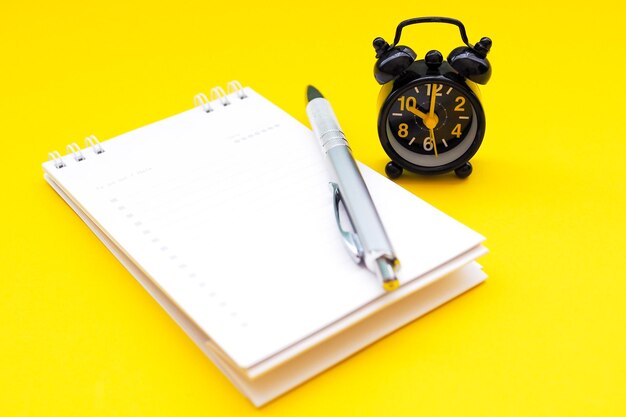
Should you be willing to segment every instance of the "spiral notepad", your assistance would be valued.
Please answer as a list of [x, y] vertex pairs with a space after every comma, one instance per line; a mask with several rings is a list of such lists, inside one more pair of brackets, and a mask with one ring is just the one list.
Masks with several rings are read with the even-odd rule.
[[435, 209], [367, 167], [359, 165], [402, 264], [399, 290], [386, 294], [370, 272], [354, 264], [345, 250], [334, 221], [327, 172], [319, 145], [306, 127], [251, 89], [232, 81], [225, 90], [215, 87], [209, 95], [196, 95], [195, 108], [102, 142], [88, 136], [84, 150], [75, 143], [68, 145], [66, 156], [54, 151], [43, 165], [46, 180], [236, 386], [257, 405], [265, 403], [399, 327], [484, 280], [485, 276], [474, 260], [486, 251], [481, 244], [483, 237]]

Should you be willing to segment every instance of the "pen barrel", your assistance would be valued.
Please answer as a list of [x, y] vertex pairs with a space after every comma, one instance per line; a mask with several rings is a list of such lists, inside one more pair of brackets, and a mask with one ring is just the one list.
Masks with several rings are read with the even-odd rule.
[[330, 149], [339, 146], [348, 147], [348, 143], [329, 102], [323, 98], [317, 98], [308, 103], [306, 110], [314, 133], [319, 140], [323, 153], [326, 155]]
[[364, 249], [364, 261], [369, 270], [375, 271], [379, 268], [375, 264], [376, 260], [382, 257], [395, 262], [395, 255], [388, 237], [370, 194], [348, 146], [335, 146], [327, 151], [326, 158], [339, 189], [342, 201], [345, 206], [346, 212]]
[[396, 258], [373, 201], [350, 150], [345, 136], [340, 126], [329, 102], [323, 98], [316, 98], [308, 103], [306, 111], [315, 135], [318, 139], [325, 155], [333, 178], [337, 184], [347, 213], [364, 250], [364, 261], [369, 270], [376, 271], [380, 268], [375, 263], [381, 256], [395, 263]]

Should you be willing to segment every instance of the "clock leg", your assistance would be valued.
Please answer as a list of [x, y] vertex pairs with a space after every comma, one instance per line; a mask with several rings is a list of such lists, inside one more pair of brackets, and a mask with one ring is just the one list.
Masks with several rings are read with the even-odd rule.
[[473, 169], [471, 163], [467, 162], [455, 169], [455, 174], [460, 178], [466, 178], [471, 174]]
[[403, 172], [403, 168], [391, 160], [385, 167], [385, 172], [388, 177], [392, 179], [396, 179], [400, 177], [401, 176]]

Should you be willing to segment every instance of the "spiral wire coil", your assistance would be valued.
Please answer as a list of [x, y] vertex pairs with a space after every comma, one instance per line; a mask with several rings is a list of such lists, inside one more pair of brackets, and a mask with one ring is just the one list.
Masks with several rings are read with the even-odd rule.
[[[231, 105], [231, 98], [235, 97], [241, 100], [248, 98], [246, 91], [239, 81], [234, 80], [227, 83], [226, 90], [218, 86], [211, 89], [209, 94], [210, 98], [204, 93], [199, 93], [194, 96], [194, 106], [201, 109], [207, 113], [214, 112], [216, 105], [227, 106]], [[79, 145], [74, 142], [66, 145], [66, 155], [71, 157], [77, 162], [85, 161], [86, 157]], [[86, 149], [91, 148], [96, 156], [106, 151], [96, 136], [90, 135], [84, 139]], [[60, 153], [56, 150], [48, 153], [48, 159], [53, 162], [56, 169], [65, 168], [67, 164]]]

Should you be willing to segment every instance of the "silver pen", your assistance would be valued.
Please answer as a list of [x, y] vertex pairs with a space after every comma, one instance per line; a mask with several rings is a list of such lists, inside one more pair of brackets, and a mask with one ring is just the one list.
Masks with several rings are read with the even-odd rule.
[[[378, 276], [385, 290], [390, 291], [400, 286], [395, 272], [399, 269], [399, 262], [395, 255], [372, 199], [351, 152], [344, 134], [341, 129], [330, 104], [315, 87], [307, 86], [307, 103], [306, 111], [314, 133], [320, 142], [324, 154], [334, 179], [330, 184], [333, 194], [335, 215], [340, 232], [351, 255], [357, 264], [363, 264]], [[344, 206], [354, 232], [342, 228], [340, 217], [340, 204]]]

